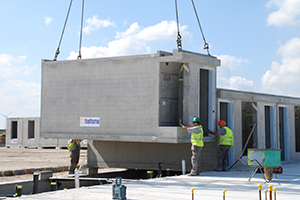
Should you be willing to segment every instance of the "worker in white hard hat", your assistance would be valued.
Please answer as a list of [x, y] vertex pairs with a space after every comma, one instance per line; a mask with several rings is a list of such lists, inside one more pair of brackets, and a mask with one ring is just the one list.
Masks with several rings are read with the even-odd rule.
[[79, 161], [81, 145], [80, 144], [81, 140], [77, 139], [71, 139], [70, 138], [69, 143], [68, 149], [70, 153], [70, 159], [69, 174], [74, 174], [74, 170], [75, 170], [77, 165]]
[[187, 175], [192, 176], [197, 176], [200, 172], [200, 163], [201, 153], [204, 145], [203, 138], [203, 133], [204, 135], [203, 129], [201, 124], [200, 126], [200, 120], [198, 117], [194, 117], [192, 121], [194, 127], [182, 125], [182, 128], [190, 133], [191, 133], [191, 144], [192, 142], [191, 148], [192, 154], [191, 161], [192, 167], [191, 172]]

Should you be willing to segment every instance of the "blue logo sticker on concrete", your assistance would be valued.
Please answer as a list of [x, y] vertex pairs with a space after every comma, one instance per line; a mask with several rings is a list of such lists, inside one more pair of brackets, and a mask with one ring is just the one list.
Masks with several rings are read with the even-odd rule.
[[80, 127], [100, 127], [100, 118], [98, 117], [80, 117]]

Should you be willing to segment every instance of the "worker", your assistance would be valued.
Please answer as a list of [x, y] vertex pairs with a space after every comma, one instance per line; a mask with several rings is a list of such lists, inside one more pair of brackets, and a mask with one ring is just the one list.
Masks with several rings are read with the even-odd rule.
[[187, 175], [192, 176], [197, 176], [200, 172], [200, 162], [201, 152], [203, 148], [204, 144], [203, 139], [203, 129], [201, 124], [200, 126], [200, 120], [197, 116], [192, 119], [193, 127], [189, 126], [182, 125], [182, 128], [190, 133], [191, 133], [191, 148], [192, 154], [191, 161], [192, 167], [191, 172]]
[[221, 128], [216, 132], [212, 132], [211, 130], [208, 130], [208, 133], [212, 134], [218, 138], [219, 138], [219, 147], [217, 155], [217, 167], [213, 170], [218, 172], [223, 171], [227, 171], [227, 157], [230, 147], [233, 146], [234, 139], [232, 130], [226, 126], [226, 122], [224, 120], [220, 120], [217, 125]]
[[74, 171], [79, 161], [80, 153], [81, 146], [80, 145], [81, 140], [75, 139], [71, 139], [70, 138], [69, 143], [68, 149], [70, 153], [70, 161], [69, 174], [74, 174]]

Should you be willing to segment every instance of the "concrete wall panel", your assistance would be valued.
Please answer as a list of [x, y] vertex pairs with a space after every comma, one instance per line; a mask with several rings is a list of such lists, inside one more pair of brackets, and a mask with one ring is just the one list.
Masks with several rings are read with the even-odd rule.
[[[181, 144], [159, 143], [148, 143], [126, 142], [97, 141], [89, 141], [88, 150], [88, 166], [91, 167], [102, 168], [100, 167], [123, 168], [137, 169], [158, 170], [158, 161], [163, 162], [163, 170], [167, 169], [181, 171], [181, 162], [183, 158], [186, 163], [186, 168], [188, 172], [191, 167], [191, 143]], [[210, 170], [216, 166], [217, 143], [213, 142], [206, 142], [202, 153], [201, 162], [201, 168], [203, 171]]]

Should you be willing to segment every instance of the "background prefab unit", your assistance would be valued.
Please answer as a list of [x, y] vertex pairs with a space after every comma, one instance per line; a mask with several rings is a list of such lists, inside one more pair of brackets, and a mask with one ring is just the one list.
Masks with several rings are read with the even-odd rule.
[[[45, 138], [40, 136], [40, 117], [25, 117], [23, 118], [7, 118], [7, 123], [6, 146], [9, 147], [14, 147], [14, 146], [22, 148], [33, 148], [44, 147], [63, 148], [67, 148], [68, 144], [68, 140], [66, 139], [50, 138]], [[87, 147], [87, 142], [82, 142], [82, 147]]]
[[[178, 50], [173, 50], [172, 54], [158, 50], [157, 54], [67, 61], [42, 61], [41, 123], [41, 133], [43, 137], [68, 139], [73, 138], [84, 138], [89, 140], [89, 146], [88, 165], [94, 167], [112, 167], [156, 169], [158, 160], [163, 162], [163, 167], [177, 170], [181, 170], [181, 160], [185, 159], [190, 165], [190, 135], [179, 126], [178, 122], [181, 118], [184, 124], [192, 125], [191, 121], [194, 116], [199, 116], [204, 124], [204, 130], [214, 129], [216, 118], [215, 111], [216, 107], [216, 67], [220, 65], [220, 60], [214, 57], [196, 53]], [[205, 147], [203, 151], [203, 169], [215, 167], [216, 161], [210, 158], [215, 155], [217, 146], [214, 137], [205, 137]]]

